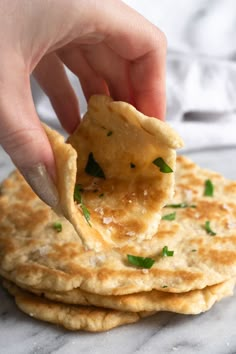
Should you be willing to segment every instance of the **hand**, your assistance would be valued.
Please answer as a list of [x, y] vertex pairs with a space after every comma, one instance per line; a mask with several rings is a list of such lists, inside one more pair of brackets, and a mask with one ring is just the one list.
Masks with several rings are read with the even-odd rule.
[[163, 119], [165, 114], [165, 69], [166, 41], [161, 31], [119, 0], [100, 1], [90, 0], [10, 0], [0, 0], [0, 142], [36, 193], [49, 205], [54, 206], [58, 203], [57, 193], [52, 181], [56, 179], [53, 153], [35, 110], [30, 89], [30, 74], [33, 73], [50, 100], [55, 111], [63, 127], [71, 134], [79, 122], [80, 117], [78, 101], [64, 70], [64, 63], [79, 79], [87, 99], [93, 94], [110, 94], [114, 99], [130, 102], [145, 114]]

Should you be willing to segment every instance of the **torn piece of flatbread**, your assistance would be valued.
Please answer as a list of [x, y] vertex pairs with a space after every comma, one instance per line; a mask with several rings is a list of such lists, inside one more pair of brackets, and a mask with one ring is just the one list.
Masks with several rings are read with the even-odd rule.
[[[60, 218], [33, 193], [19, 173], [15, 172], [1, 184], [0, 207], [0, 273], [3, 277], [13, 281], [20, 285], [30, 286], [36, 289], [52, 291], [67, 291], [79, 287], [88, 292], [106, 295], [120, 295], [156, 289], [160, 291], [181, 293], [196, 289], [200, 289], [226, 281], [236, 276], [236, 182], [228, 180], [219, 174], [201, 168], [185, 157], [178, 157], [176, 172], [176, 192], [172, 204], [185, 203], [184, 207], [176, 208], [170, 206], [163, 208], [163, 216], [175, 213], [173, 220], [161, 220], [158, 232], [151, 240], [145, 240], [141, 242], [131, 241], [129, 245], [123, 246], [117, 242], [117, 247], [112, 249], [105, 249], [98, 252], [84, 248], [73, 227], [65, 218]], [[151, 268], [146, 270], [129, 263], [127, 254], [152, 258], [155, 262]], [[204, 196], [205, 183], [208, 178], [214, 186], [214, 196]], [[61, 232], [54, 229], [54, 222], [61, 222]], [[213, 235], [206, 228], [206, 221], [210, 221], [210, 228], [217, 234]], [[166, 250], [175, 252], [169, 257], [166, 251], [163, 257], [163, 249]]]
[[141, 312], [146, 311], [151, 312], [168, 311], [182, 314], [195, 315], [209, 310], [215, 303], [228, 296], [232, 296], [236, 280], [235, 279], [231, 279], [222, 283], [206, 287], [200, 290], [194, 290], [184, 293], [170, 293], [154, 290], [147, 292], [136, 293], [127, 295], [109, 296], [100, 295], [87, 292], [79, 288], [64, 292], [56, 292], [38, 291], [33, 288], [28, 287], [24, 288], [28, 291], [44, 297], [50, 300], [68, 304], [89, 306], [95, 306], [113, 309], [120, 311], [135, 312]]
[[17, 307], [25, 313], [34, 318], [51, 323], [62, 326], [69, 330], [75, 331], [82, 330], [92, 332], [99, 332], [106, 331], [119, 326], [126, 324], [134, 323], [138, 321], [143, 317], [151, 316], [154, 313], [142, 313], [140, 314], [132, 312], [125, 312], [102, 308], [98, 308], [91, 306], [78, 306], [54, 302], [32, 294], [21, 289], [12, 283], [5, 281], [3, 285], [13, 297], [14, 296]]
[[[173, 193], [176, 154], [175, 150], [183, 145], [182, 141], [169, 125], [155, 118], [148, 117], [139, 112], [130, 104], [123, 102], [114, 102], [109, 96], [93, 96], [89, 101], [88, 110], [78, 128], [68, 140], [66, 145], [58, 133], [46, 128], [47, 134], [53, 149], [57, 166], [58, 182], [58, 188], [60, 196], [60, 207], [66, 218], [71, 221], [82, 240], [90, 249], [101, 249], [109, 245], [116, 246], [117, 242], [126, 244], [133, 240], [141, 240], [150, 238], [156, 233], [160, 218], [160, 212], [162, 208]], [[76, 188], [75, 199], [74, 194], [75, 184]]]

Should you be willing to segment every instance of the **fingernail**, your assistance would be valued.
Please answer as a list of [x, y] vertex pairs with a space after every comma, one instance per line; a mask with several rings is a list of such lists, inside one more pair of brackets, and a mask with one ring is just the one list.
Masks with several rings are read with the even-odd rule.
[[38, 164], [31, 167], [28, 167], [20, 170], [20, 171], [28, 183], [36, 194], [47, 204], [52, 207], [56, 207], [59, 201], [59, 198], [58, 193], [56, 187], [47, 171], [46, 166], [42, 164]]

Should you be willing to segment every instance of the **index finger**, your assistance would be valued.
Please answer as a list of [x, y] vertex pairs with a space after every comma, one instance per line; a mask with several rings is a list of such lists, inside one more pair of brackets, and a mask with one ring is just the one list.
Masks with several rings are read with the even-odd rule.
[[[109, 1], [103, 10], [104, 26], [103, 30], [105, 34], [105, 43], [119, 55], [129, 61], [129, 77], [132, 100], [137, 109], [147, 115], [157, 117], [162, 120], [165, 118], [166, 104], [165, 82], [166, 70], [166, 39], [164, 35], [159, 29], [138, 13], [122, 2], [113, 1]], [[112, 12], [110, 6], [116, 6], [116, 16], [109, 16]]]

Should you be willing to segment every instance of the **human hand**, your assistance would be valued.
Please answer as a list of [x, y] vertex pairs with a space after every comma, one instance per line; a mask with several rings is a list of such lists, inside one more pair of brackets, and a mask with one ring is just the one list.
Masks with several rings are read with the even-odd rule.
[[30, 86], [30, 74], [33, 73], [50, 100], [55, 111], [63, 127], [71, 134], [79, 122], [80, 117], [78, 101], [64, 70], [64, 63], [79, 79], [87, 100], [93, 94], [110, 94], [114, 99], [130, 102], [145, 114], [163, 119], [165, 115], [165, 69], [166, 41], [162, 32], [136, 12], [119, 0], [100, 1], [90, 0], [29, 0], [0, 0], [0, 118], [0, 143], [37, 194], [49, 205], [55, 206], [59, 200], [53, 181], [56, 177], [53, 153], [50, 144], [42, 127], [34, 107]]

